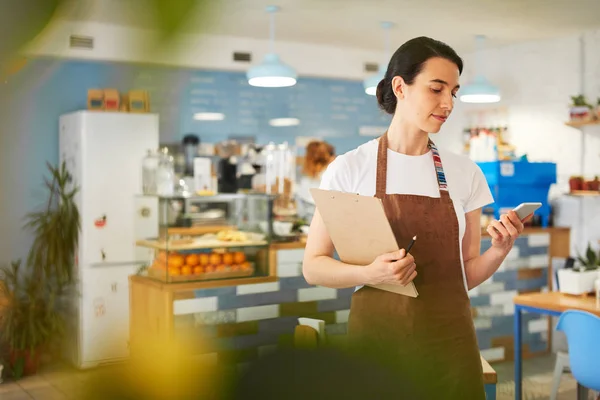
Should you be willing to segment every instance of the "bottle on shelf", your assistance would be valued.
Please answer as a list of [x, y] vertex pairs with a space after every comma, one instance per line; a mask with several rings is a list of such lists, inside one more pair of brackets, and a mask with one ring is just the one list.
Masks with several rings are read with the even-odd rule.
[[174, 161], [173, 156], [170, 155], [166, 147], [161, 150], [158, 164], [157, 173], [157, 194], [163, 196], [170, 196], [174, 194], [175, 178], [175, 174]]
[[157, 194], [157, 175], [159, 163], [159, 155], [155, 151], [148, 149], [147, 153], [142, 162], [142, 188], [143, 194], [149, 195], [153, 195]]

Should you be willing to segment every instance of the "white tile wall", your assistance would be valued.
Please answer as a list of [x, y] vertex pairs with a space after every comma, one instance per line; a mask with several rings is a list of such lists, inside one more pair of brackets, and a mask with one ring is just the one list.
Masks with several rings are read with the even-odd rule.
[[489, 362], [504, 360], [505, 356], [505, 348], [503, 347], [499, 347], [497, 348], [493, 348], [482, 350], [480, 352], [481, 356]]
[[278, 263], [277, 268], [277, 275], [280, 277], [294, 277], [302, 275], [302, 265], [299, 263], [286, 263], [284, 264]]
[[237, 309], [237, 322], [241, 322], [259, 320], [265, 319], [276, 318], [279, 316], [279, 305], [266, 305], [264, 306], [260, 306], [241, 308]]
[[479, 294], [483, 295], [484, 294], [489, 294], [504, 291], [505, 283], [506, 282], [495, 282], [493, 283], [483, 284], [479, 286]]
[[529, 266], [529, 259], [527, 258], [518, 258], [520, 259], [505, 260], [504, 265], [505, 263], [505, 269], [508, 270], [513, 270], [530, 267]]
[[278, 264], [297, 264], [303, 262], [304, 253], [304, 249], [289, 249], [287, 250], [279, 250], [277, 253], [277, 260]]
[[515, 290], [511, 291], [510, 291], [498, 293], [494, 293], [490, 295], [490, 304], [493, 305], [498, 305], [513, 304], [513, 298], [519, 293]]
[[549, 246], [550, 242], [550, 234], [541, 233], [539, 234], [530, 234], [527, 236], [528, 244], [529, 247], [538, 247]]
[[336, 323], [347, 323], [348, 321], [350, 310], [343, 310], [339, 311], [336, 311]]
[[280, 290], [280, 282], [266, 282], [268, 283], [263, 283], [242, 285], [238, 285], [236, 289], [236, 294], [239, 295], [259, 293], [272, 292]]
[[304, 288], [298, 290], [298, 301], [303, 302], [308, 301], [312, 301], [333, 299], [337, 298], [337, 291], [336, 289], [321, 287], [316, 287], [312, 288]]
[[518, 247], [514, 246], [507, 255], [505, 259], [506, 260], [515, 260], [519, 259], [520, 255], [520, 251]]
[[173, 305], [174, 315], [183, 315], [195, 313], [217, 311], [217, 297], [207, 297], [205, 298], [199, 298], [178, 300], [174, 301]]
[[514, 304], [512, 303], [507, 303], [503, 305], [503, 315], [505, 316], [514, 315]]
[[475, 329], [488, 329], [492, 327], [492, 321], [490, 317], [477, 317], [473, 319]]
[[537, 333], [546, 332], [548, 329], [548, 323], [547, 319], [543, 318], [544, 319], [538, 319], [529, 321], [528, 324], [528, 332], [531, 333]]
[[528, 266], [531, 268], [536, 268], [545, 267], [549, 266], [550, 260], [549, 255], [547, 254], [541, 254], [539, 255], [534, 255], [527, 258], [529, 258], [528, 262]]
[[507, 270], [506, 263], [506, 261], [503, 261], [500, 265], [498, 269], [496, 270], [499, 271], [503, 271]]
[[485, 306], [475, 307], [476, 311], [477, 309], [477, 314], [476, 312], [477, 317], [487, 317], [500, 316], [504, 315], [502, 310], [504, 310], [503, 305], [492, 305], [490, 306]]

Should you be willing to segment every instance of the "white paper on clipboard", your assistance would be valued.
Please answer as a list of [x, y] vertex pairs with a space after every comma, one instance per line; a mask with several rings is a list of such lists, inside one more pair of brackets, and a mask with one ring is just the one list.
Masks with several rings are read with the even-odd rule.
[[[317, 189], [310, 189], [313, 198], [339, 256], [343, 262], [355, 265], [370, 265], [379, 255], [399, 250], [395, 237], [385, 213], [381, 199], [336, 191]], [[418, 293], [413, 281], [405, 286], [398, 284], [386, 284], [372, 285], [372, 287], [412, 297], [417, 297]]]

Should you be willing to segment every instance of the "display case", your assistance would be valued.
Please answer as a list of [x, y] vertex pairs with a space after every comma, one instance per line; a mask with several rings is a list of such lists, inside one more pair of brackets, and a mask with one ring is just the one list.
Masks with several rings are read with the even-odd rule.
[[[156, 217], [148, 223], [145, 230], [141, 227], [136, 245], [146, 251], [145, 258], [149, 261], [139, 273], [159, 281], [169, 283], [224, 280], [236, 278], [263, 277], [270, 275], [270, 265], [269, 247], [272, 235], [271, 222], [274, 196], [265, 194], [222, 194], [213, 196], [182, 195], [168, 196], [142, 196], [156, 199]], [[139, 212], [151, 214], [152, 210], [148, 209]], [[153, 222], [157, 224], [157, 229], [152, 227]]]

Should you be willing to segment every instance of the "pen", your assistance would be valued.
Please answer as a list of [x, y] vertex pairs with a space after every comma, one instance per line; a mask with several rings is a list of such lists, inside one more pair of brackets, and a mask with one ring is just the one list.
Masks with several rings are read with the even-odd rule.
[[416, 234], [412, 239], [410, 243], [406, 249], [406, 253], [407, 255], [413, 246], [417, 238]]

